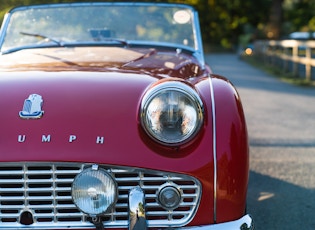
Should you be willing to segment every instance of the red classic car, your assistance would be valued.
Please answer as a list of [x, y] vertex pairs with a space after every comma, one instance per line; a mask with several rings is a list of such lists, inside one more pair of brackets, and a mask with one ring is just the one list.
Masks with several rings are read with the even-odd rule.
[[17, 7], [6, 13], [0, 32], [0, 161], [0, 229], [165, 229], [196, 229], [200, 230], [253, 229], [253, 220], [246, 212], [246, 200], [249, 166], [249, 152], [246, 125], [239, 95], [228, 80], [212, 73], [204, 58], [197, 12], [192, 7], [179, 4], [117, 3], [67, 3]]

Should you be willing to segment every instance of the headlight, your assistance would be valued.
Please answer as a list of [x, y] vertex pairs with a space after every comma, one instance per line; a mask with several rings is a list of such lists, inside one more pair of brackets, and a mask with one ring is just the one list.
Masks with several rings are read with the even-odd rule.
[[183, 83], [173, 81], [159, 84], [147, 92], [142, 101], [141, 108], [141, 122], [144, 129], [152, 138], [163, 144], [174, 146], [184, 143], [192, 139], [198, 132], [203, 122], [203, 107], [202, 102], [195, 90]]
[[82, 171], [81, 173], [76, 176], [73, 182], [72, 187], [72, 196], [74, 204], [78, 207], [81, 211], [90, 215], [98, 215], [107, 212], [110, 208], [116, 202], [117, 196], [117, 186], [115, 182], [110, 175], [106, 171], [102, 169], [98, 169], [97, 165]]

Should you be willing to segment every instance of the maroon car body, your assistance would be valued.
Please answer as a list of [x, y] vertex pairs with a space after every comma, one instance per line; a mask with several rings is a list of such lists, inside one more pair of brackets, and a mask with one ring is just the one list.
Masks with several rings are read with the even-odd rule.
[[[135, 229], [140, 225], [140, 229], [184, 228], [203, 229], [253, 229], [251, 217], [246, 214], [246, 198], [249, 164], [249, 153], [245, 118], [238, 93], [228, 80], [212, 73], [210, 68], [204, 63], [197, 14], [192, 8], [184, 5], [120, 3], [78, 3], [74, 4], [42, 5], [16, 8], [8, 13], [2, 25], [0, 39], [1, 48], [0, 63], [0, 150], [0, 229], [100, 229], [104, 228]], [[18, 13], [45, 9], [49, 7], [56, 11], [63, 8], [77, 9], [92, 6], [111, 8], [117, 7], [174, 8], [182, 12], [191, 12], [188, 18], [193, 26], [197, 45], [193, 50], [165, 42], [160, 43], [106, 39], [101, 44], [81, 42], [69, 43], [56, 41], [52, 38], [25, 27], [21, 39], [32, 37], [46, 41], [31, 45], [7, 46], [12, 24], [19, 20]], [[145, 100], [169, 88], [185, 95], [193, 94], [191, 101], [200, 106], [199, 112], [187, 113], [194, 122], [199, 122], [199, 126], [189, 125], [195, 129], [187, 139], [173, 142], [155, 137], [157, 131], [147, 130], [146, 125], [155, 122], [146, 112]], [[78, 174], [100, 168], [100, 175], [105, 176], [113, 185], [113, 201], [99, 213], [88, 213], [76, 197], [74, 180], [79, 178]], [[141, 205], [137, 206], [137, 219], [133, 219], [131, 191], [138, 193]], [[89, 186], [87, 196], [95, 201], [96, 187]], [[183, 128], [186, 115], [180, 115], [181, 128], [180, 137], [184, 134]], [[94, 202], [90, 208], [96, 210]], [[38, 25], [42, 19], [35, 19]]]

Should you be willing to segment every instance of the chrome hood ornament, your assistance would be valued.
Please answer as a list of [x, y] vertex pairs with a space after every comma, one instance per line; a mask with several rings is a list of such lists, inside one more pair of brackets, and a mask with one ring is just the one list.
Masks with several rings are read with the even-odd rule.
[[41, 96], [37, 94], [32, 94], [24, 101], [23, 110], [19, 112], [19, 116], [24, 119], [37, 119], [41, 118], [44, 112], [43, 110], [42, 112], [42, 107], [43, 101], [42, 96]]

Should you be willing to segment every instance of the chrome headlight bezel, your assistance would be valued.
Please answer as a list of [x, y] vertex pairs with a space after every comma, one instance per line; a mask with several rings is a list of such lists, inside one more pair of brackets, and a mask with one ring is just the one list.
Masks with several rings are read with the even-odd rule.
[[157, 192], [157, 197], [156, 199], [157, 201], [165, 210], [172, 211], [178, 208], [179, 206], [183, 201], [183, 193], [181, 189], [176, 184], [171, 182], [168, 182], [160, 186], [159, 190]]
[[[146, 92], [141, 102], [141, 109], [140, 114], [141, 124], [146, 133], [154, 140], [159, 143], [166, 146], [179, 146], [185, 144], [193, 139], [198, 133], [203, 125], [204, 117], [204, 109], [202, 101], [195, 89], [189, 85], [181, 81], [166, 81], [155, 85]], [[175, 122], [169, 122], [176, 116]], [[167, 125], [172, 124], [170, 129]], [[162, 118], [162, 116], [167, 118]]]

